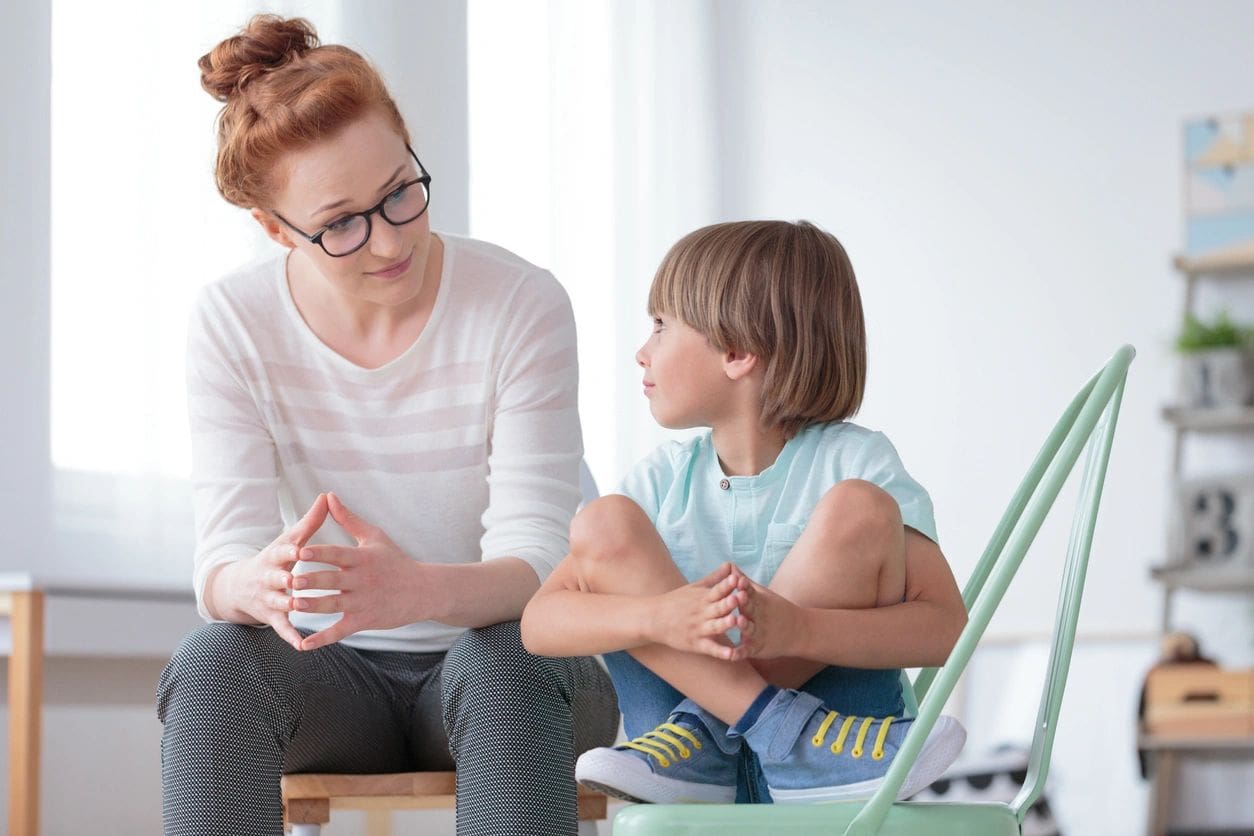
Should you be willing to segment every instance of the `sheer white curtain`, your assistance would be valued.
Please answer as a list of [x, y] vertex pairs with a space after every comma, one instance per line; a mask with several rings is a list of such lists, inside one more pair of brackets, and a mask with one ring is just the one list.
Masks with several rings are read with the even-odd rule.
[[471, 180], [471, 234], [500, 244], [554, 271], [572, 296], [579, 333], [581, 376], [580, 406], [587, 460], [603, 490], [616, 484], [624, 471], [665, 436], [648, 415], [633, 355], [650, 330], [645, 308], [648, 287], [661, 256], [680, 235], [721, 218], [713, 37], [715, 3], [617, 0], [469, 0], [468, 23]]
[[184, 340], [189, 308], [199, 288], [273, 247], [244, 210], [226, 204], [213, 187], [214, 117], [220, 106], [200, 89], [196, 59], [258, 12], [306, 16], [325, 42], [345, 43], [364, 52], [382, 71], [411, 126], [417, 149], [435, 176], [432, 214], [440, 228], [465, 232], [465, 7], [460, 2], [265, 2], [241, 0], [172, 4], [149, 0], [120, 0], [106, 4], [54, 3], [52, 12], [51, 157], [51, 451], [55, 554], [37, 565], [46, 574], [184, 587], [190, 574], [192, 528], [187, 478], [190, 457], [184, 394]]

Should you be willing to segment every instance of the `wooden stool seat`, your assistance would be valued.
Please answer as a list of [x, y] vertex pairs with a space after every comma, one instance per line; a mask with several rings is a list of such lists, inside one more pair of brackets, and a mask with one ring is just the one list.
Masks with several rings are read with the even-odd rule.
[[[356, 775], [311, 773], [284, 775], [281, 780], [281, 792], [286, 820], [292, 827], [294, 836], [316, 836], [322, 824], [329, 823], [331, 810], [357, 810], [378, 814], [411, 809], [454, 809], [455, 803], [456, 773], [451, 771]], [[605, 795], [579, 786], [577, 795], [578, 819], [582, 822], [592, 822], [605, 819], [607, 815], [607, 800]], [[384, 827], [376, 821], [372, 825], [372, 834]]]

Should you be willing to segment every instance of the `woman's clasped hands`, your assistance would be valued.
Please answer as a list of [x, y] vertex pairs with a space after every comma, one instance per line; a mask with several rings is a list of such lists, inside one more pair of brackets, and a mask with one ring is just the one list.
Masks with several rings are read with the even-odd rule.
[[361, 630], [394, 628], [427, 618], [429, 588], [421, 579], [425, 565], [408, 557], [379, 527], [369, 523], [347, 508], [333, 492], [325, 496], [329, 515], [357, 544], [353, 546], [306, 545], [299, 549], [299, 560], [330, 565], [335, 569], [313, 571], [293, 575], [291, 588], [295, 592], [331, 590], [331, 594], [315, 596], [292, 596], [293, 610], [312, 613], [342, 613], [342, 618], [323, 630], [304, 638], [298, 649], [312, 650], [338, 641]]
[[[333, 493], [320, 494], [303, 517], [252, 559], [233, 564], [227, 578], [226, 599], [255, 623], [267, 625], [297, 650], [312, 650], [338, 641], [361, 630], [393, 628], [424, 619], [422, 564], [411, 559], [380, 529], [355, 514]], [[291, 611], [326, 614], [342, 613], [342, 617], [327, 628], [303, 638], [287, 618]], [[309, 544], [310, 540], [329, 517], [356, 541], [352, 546]], [[295, 572], [297, 562], [321, 563], [334, 568]]]

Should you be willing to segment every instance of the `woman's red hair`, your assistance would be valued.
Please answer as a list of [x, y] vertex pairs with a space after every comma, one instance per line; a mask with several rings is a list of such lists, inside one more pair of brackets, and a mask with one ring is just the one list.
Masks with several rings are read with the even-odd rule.
[[224, 40], [199, 59], [202, 88], [225, 105], [217, 118], [218, 148], [215, 173], [216, 186], [228, 202], [246, 208], [268, 205], [281, 187], [279, 165], [282, 156], [333, 136], [372, 110], [382, 113], [407, 143], [411, 141], [402, 117], [377, 70], [361, 54], [339, 45], [321, 45], [314, 27], [305, 19], [258, 14], [236, 35]]

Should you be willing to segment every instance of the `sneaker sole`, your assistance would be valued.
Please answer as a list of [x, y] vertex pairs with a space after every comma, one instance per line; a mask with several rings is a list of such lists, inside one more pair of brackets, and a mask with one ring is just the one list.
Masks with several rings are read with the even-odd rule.
[[[966, 731], [958, 721], [948, 716], [940, 716], [912, 768], [897, 795], [897, 801], [909, 798], [940, 778], [961, 752], [966, 739]], [[769, 788], [773, 801], [780, 804], [857, 800], [870, 797], [883, 783], [883, 777], [855, 783], [838, 786], [788, 790]]]
[[681, 781], [654, 774], [643, 761], [633, 760], [625, 762], [620, 757], [603, 757], [600, 750], [590, 750], [577, 759], [575, 774], [576, 780], [582, 785], [620, 799], [637, 803], [733, 803], [737, 792], [734, 786], [721, 786]]

